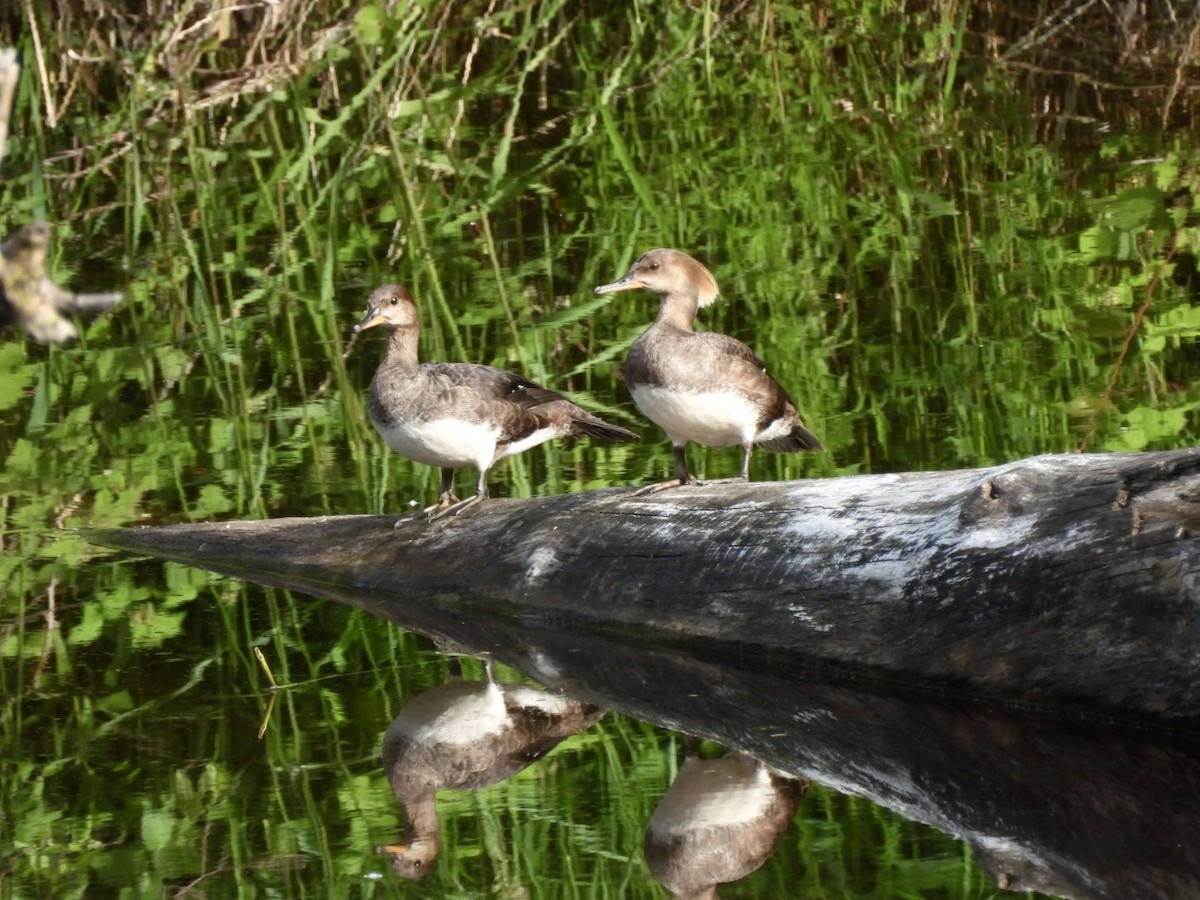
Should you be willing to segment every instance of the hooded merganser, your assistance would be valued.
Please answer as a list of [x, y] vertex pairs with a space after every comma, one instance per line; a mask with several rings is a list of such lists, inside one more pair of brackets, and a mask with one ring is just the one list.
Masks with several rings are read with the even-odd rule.
[[454, 679], [411, 698], [389, 726], [382, 741], [383, 765], [394, 794], [405, 807], [406, 834], [404, 843], [378, 847], [379, 852], [389, 857], [395, 873], [414, 879], [426, 876], [440, 849], [439, 823], [435, 793], [441, 789], [476, 790], [498, 782], [536, 762], [564, 739], [591, 726], [605, 715], [602, 708], [525, 685], [496, 683], [490, 658], [486, 663], [487, 680], [482, 682]]
[[741, 470], [737, 480], [748, 481], [750, 457], [755, 444], [776, 452], [825, 449], [822, 442], [801, 423], [795, 403], [748, 346], [732, 337], [718, 333], [693, 331], [697, 310], [713, 303], [719, 288], [708, 269], [689, 255], [673, 249], [654, 249], [641, 256], [621, 280], [594, 288], [597, 295], [644, 288], [661, 296], [659, 317], [630, 347], [624, 374], [636, 406], [652, 421], [663, 429], [673, 444], [676, 480], [651, 487], [652, 491], [697, 481], [687, 468], [685, 450], [689, 440], [717, 448], [740, 445], [743, 453]]
[[[455, 513], [487, 497], [487, 472], [494, 463], [554, 438], [583, 435], [616, 441], [637, 441], [635, 433], [608, 423], [556, 393], [517, 375], [485, 365], [452, 363], [418, 363], [419, 316], [411, 293], [399, 284], [385, 284], [371, 293], [366, 314], [354, 327], [355, 332], [382, 325], [389, 333], [386, 353], [371, 382], [368, 407], [369, 419], [391, 449], [407, 458], [442, 469], [438, 502], [424, 511], [432, 517]], [[454, 469], [474, 466], [479, 472], [475, 496], [460, 502], [452, 491]]]
[[780, 837], [795, 815], [798, 804], [809, 784], [805, 780], [785, 775], [742, 753], [729, 753], [717, 759], [708, 760], [698, 757], [696, 739], [688, 737], [686, 757], [676, 777], [655, 808], [644, 836], [644, 855], [652, 875], [676, 897], [688, 900], [713, 900], [718, 897], [716, 885], [741, 880], [762, 866], [773, 854]]

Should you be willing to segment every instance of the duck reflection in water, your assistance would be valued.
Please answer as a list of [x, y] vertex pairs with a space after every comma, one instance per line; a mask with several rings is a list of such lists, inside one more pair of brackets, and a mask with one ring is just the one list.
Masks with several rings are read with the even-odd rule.
[[405, 843], [378, 847], [380, 853], [389, 857], [394, 871], [405, 878], [422, 878], [430, 869], [440, 849], [436, 794], [439, 789], [475, 790], [494, 784], [535, 763], [564, 739], [591, 726], [605, 714], [603, 708], [521, 684], [497, 684], [490, 659], [486, 662], [487, 681], [466, 681], [459, 677], [412, 698], [395, 718], [384, 735], [382, 750], [384, 768], [395, 796], [404, 806], [406, 817]]
[[696, 738], [686, 738], [686, 756], [676, 778], [660, 800], [648, 824], [644, 841], [644, 854], [651, 873], [673, 896], [690, 900], [710, 900], [718, 897], [717, 885], [740, 880], [760, 868], [775, 851], [779, 839], [791, 821], [809, 782], [787, 776], [744, 754], [733, 752], [712, 760], [700, 758]]

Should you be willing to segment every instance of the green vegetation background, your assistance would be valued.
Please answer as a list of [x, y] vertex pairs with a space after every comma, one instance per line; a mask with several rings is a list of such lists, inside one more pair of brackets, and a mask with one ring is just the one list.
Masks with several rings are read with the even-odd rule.
[[[493, 363], [525, 372], [645, 435], [639, 447], [545, 446], [496, 470], [494, 494], [526, 496], [648, 481], [670, 470], [669, 447], [632, 407], [618, 377], [625, 349], [655, 313], [652, 297], [591, 295], [651, 246], [678, 246], [709, 264], [723, 292], [702, 323], [750, 342], [794, 395], [828, 454], [755, 457], [756, 480], [985, 465], [1045, 452], [1171, 449], [1197, 443], [1196, 156], [1189, 132], [1080, 126], [1050, 141], [1035, 102], [968, 28], [970, 4], [643, 3], [309, 2], [257, 7], [181, 2], [153, 21], [102, 3], [89, 18], [70, 5], [30, 4], [0, 24], [25, 61], [0, 187], [0, 234], [39, 218], [55, 225], [54, 278], [81, 290], [124, 289], [127, 300], [67, 347], [38, 347], [11, 330], [0, 348], [0, 704], [0, 897], [151, 896], [202, 889], [211, 896], [404, 896], [421, 890], [384, 877], [370, 848], [398, 833], [398, 812], [377, 765], [378, 738], [403, 699], [446, 674], [423, 641], [356, 613], [163, 564], [104, 557], [71, 529], [226, 518], [390, 511], [433, 498], [433, 474], [387, 453], [365, 421], [362, 397], [381, 348], [348, 337], [370, 288], [388, 279], [408, 283], [422, 305], [424, 357]], [[433, 895], [655, 896], [637, 850], [648, 811], [673, 770], [670, 736], [614, 716], [539, 767], [487, 794], [446, 799], [451, 824]], [[997, 894], [960, 844], [854, 799], [815, 789], [773, 863], [733, 896], [971, 897]], [[265, 685], [250, 646], [266, 650], [286, 690], [264, 742], [255, 738]], [[698, 475], [732, 473], [737, 452], [691, 450]]]

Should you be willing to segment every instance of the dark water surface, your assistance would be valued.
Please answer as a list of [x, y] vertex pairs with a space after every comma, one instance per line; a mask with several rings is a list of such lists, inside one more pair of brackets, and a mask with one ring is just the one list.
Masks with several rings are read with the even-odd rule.
[[[423, 357], [499, 364], [559, 389], [643, 438], [639, 445], [548, 444], [494, 468], [494, 495], [528, 497], [646, 483], [670, 472], [670, 446], [634, 409], [619, 375], [627, 347], [656, 314], [650, 295], [592, 296], [647, 248], [676, 245], [706, 262], [723, 290], [700, 324], [750, 342], [794, 397], [827, 453], [754, 456], [754, 481], [983, 466], [1047, 452], [1176, 449], [1199, 443], [1196, 156], [1192, 131], [1122, 111], [1053, 128], [1014, 71], [997, 64], [970, 16], [848, 4], [693, 9], [574, 11], [552, 3], [458, 13], [445, 4], [324, 9], [256, 57], [219, 36], [191, 45], [170, 29], [126, 48], [146, 65], [88, 43], [109, 32], [37, 14], [49, 59], [92, 59], [77, 81], [23, 80], [0, 188], [5, 233], [36, 217], [54, 225], [53, 277], [77, 289], [126, 291], [123, 306], [81, 328], [81, 341], [47, 348], [5, 331], [0, 363], [0, 897], [661, 897], [641, 849], [647, 822], [684, 762], [684, 733], [699, 736], [702, 757], [736, 749], [810, 782], [772, 858], [723, 897], [980, 898], [1007, 896], [1166, 898], [1200, 896], [1193, 737], [946, 697], [904, 694], [759, 657], [712, 658], [700, 648], [631, 647], [616, 636], [415, 598], [406, 609], [367, 596], [307, 596], [89, 546], [79, 529], [268, 517], [397, 512], [434, 500], [437, 473], [389, 454], [366, 420], [364, 398], [382, 341], [349, 335], [371, 288], [393, 278], [411, 286], [421, 307]], [[401, 840], [405, 820], [381, 765], [381, 736], [403, 708], [456, 675], [483, 681], [482, 651], [492, 653], [500, 682], [538, 685], [611, 711], [492, 787], [439, 794], [441, 853], [423, 881], [399, 879], [375, 848]], [[739, 452], [690, 448], [699, 476], [734, 474]], [[9, 36], [31, 61], [39, 54], [23, 25]]]

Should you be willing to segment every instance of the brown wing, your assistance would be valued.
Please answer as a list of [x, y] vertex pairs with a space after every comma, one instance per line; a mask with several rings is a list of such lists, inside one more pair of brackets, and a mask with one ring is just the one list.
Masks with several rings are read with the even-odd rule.
[[552, 428], [563, 435], [585, 435], [615, 441], [634, 441], [638, 439], [634, 433], [608, 423], [557, 393], [531, 380], [495, 367], [475, 364], [457, 364], [444, 363], [422, 365], [431, 381], [441, 384], [441, 391], [448, 395], [445, 406], [495, 422], [503, 429], [498, 443], [512, 443], [540, 428]]
[[626, 377], [631, 384], [668, 385], [678, 389], [699, 391], [722, 387], [740, 392], [763, 411], [763, 423], [770, 422], [794, 408], [794, 404], [784, 388], [768, 373], [764, 364], [746, 344], [728, 335], [712, 332], [686, 332], [678, 330], [652, 328], [640, 337], [632, 347], [626, 365]]

